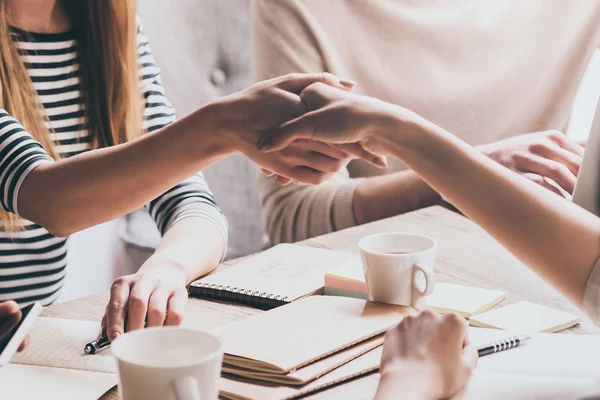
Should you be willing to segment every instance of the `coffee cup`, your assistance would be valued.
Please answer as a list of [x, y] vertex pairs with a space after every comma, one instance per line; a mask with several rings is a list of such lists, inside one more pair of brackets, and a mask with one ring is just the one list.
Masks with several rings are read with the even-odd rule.
[[362, 263], [370, 301], [410, 306], [420, 309], [424, 309], [426, 305], [425, 298], [433, 292], [436, 282], [434, 267], [437, 245], [436, 240], [424, 235], [398, 232], [396, 233], [384, 233], [368, 236], [359, 241]]
[[117, 338], [111, 346], [111, 350], [117, 361], [120, 398], [124, 400], [217, 400], [219, 391], [218, 387], [223, 355], [222, 345], [218, 338], [208, 333], [196, 330], [173, 327], [154, 327], [127, 333]]

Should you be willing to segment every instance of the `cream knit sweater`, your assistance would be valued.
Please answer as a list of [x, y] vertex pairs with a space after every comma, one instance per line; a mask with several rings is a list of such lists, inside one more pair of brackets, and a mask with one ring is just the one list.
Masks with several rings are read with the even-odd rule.
[[[413, 110], [473, 145], [489, 143], [519, 134], [549, 129], [564, 129], [567, 124], [574, 95], [591, 55], [600, 42], [600, 0], [452, 0], [255, 0], [253, 13], [254, 79], [261, 80], [293, 72], [310, 72], [327, 71], [358, 82], [357, 91]], [[273, 243], [296, 241], [355, 225], [352, 204], [354, 189], [361, 178], [405, 169], [401, 163], [393, 161], [386, 172], [360, 162], [353, 162], [330, 182], [317, 186], [294, 184], [280, 188], [272, 179], [260, 176], [258, 184], [267, 218], [267, 228]]]

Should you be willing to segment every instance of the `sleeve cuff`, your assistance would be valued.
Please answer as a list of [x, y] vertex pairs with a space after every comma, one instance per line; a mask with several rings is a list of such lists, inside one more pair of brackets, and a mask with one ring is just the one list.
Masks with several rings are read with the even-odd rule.
[[583, 310], [594, 322], [598, 326], [600, 326], [600, 261], [599, 259], [588, 280], [584, 296]]
[[353, 179], [346, 182], [338, 188], [333, 198], [332, 211], [332, 223], [335, 231], [344, 229], [358, 225], [357, 224], [353, 207], [353, 199], [355, 190], [359, 180]]
[[54, 160], [48, 156], [41, 157], [30, 165], [22, 172], [17, 181], [15, 187], [13, 195], [12, 204], [12, 212], [18, 216], [20, 216], [18, 209], [18, 200], [20, 189], [23, 183], [26, 178], [34, 169], [43, 164], [50, 164], [54, 162]]

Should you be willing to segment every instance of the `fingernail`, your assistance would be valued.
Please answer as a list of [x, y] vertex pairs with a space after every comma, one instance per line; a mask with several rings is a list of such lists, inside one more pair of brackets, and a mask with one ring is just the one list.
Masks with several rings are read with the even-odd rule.
[[373, 163], [377, 166], [381, 168], [386, 168], [388, 167], [387, 160], [386, 158], [374, 158]]
[[120, 335], [120, 333], [118, 332], [114, 332], [110, 339], [111, 343], [112, 342], [117, 339]]
[[262, 151], [266, 150], [270, 148], [272, 144], [272, 140], [271, 135], [267, 134], [266, 135], [262, 137], [259, 141], [257, 145], [257, 149]]
[[353, 81], [354, 80], [344, 79], [340, 79], [340, 84], [345, 87], [350, 88], [351, 88], [357, 85], [357, 82]]

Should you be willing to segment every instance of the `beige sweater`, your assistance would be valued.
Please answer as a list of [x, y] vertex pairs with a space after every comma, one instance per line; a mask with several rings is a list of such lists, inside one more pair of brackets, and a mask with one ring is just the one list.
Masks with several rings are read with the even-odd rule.
[[[564, 129], [567, 124], [574, 95], [591, 55], [600, 42], [600, 1], [594, 0], [476, 0], [255, 0], [253, 17], [254, 79], [261, 80], [293, 72], [327, 71], [358, 82], [358, 92], [377, 97], [413, 110], [473, 145], [488, 143], [519, 134], [549, 129]], [[294, 184], [281, 188], [270, 178], [260, 177], [258, 185], [267, 218], [267, 228], [273, 243], [295, 241], [356, 225], [352, 204], [354, 190], [360, 178], [404, 169], [400, 162], [394, 160], [386, 172], [356, 161], [325, 185], [313, 186]]]

